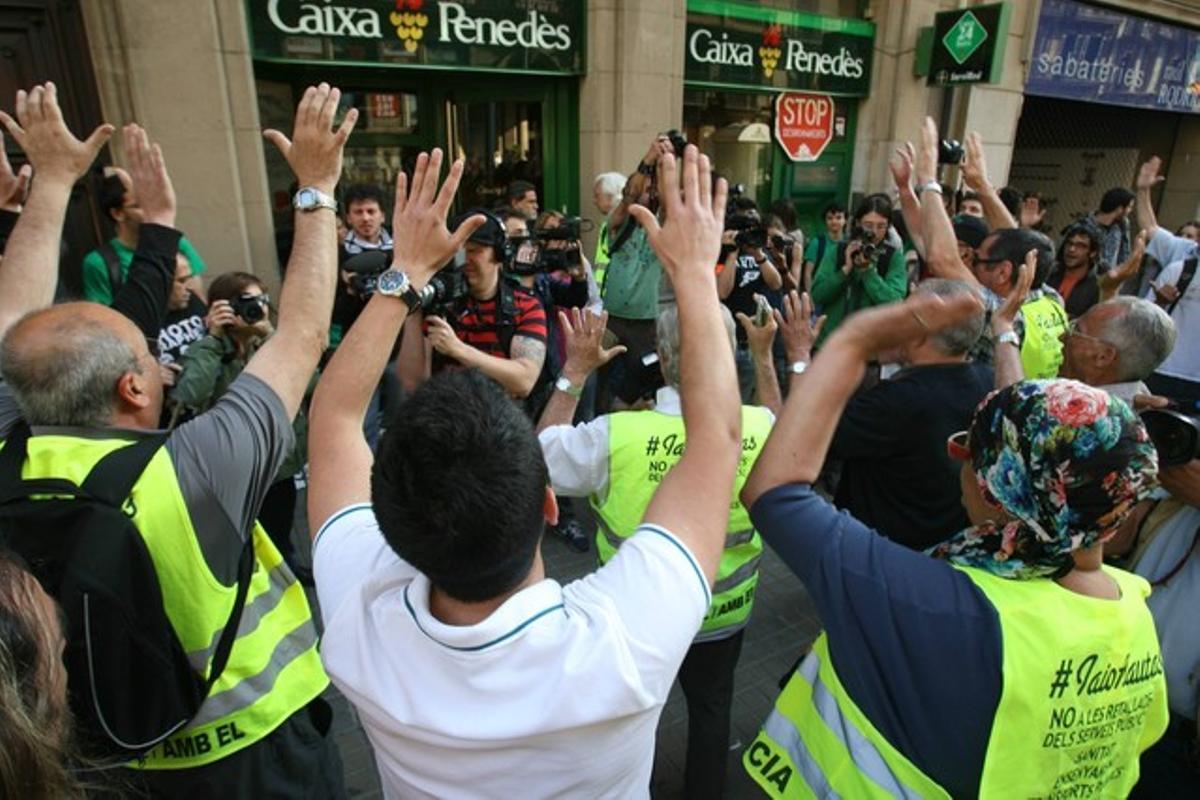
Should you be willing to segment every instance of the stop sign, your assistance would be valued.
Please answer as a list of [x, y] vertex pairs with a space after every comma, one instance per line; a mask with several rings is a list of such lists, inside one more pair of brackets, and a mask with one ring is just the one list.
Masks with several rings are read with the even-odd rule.
[[834, 101], [829, 95], [808, 93], [783, 93], [776, 96], [774, 133], [776, 140], [792, 161], [809, 162], [817, 160], [833, 137], [834, 119]]

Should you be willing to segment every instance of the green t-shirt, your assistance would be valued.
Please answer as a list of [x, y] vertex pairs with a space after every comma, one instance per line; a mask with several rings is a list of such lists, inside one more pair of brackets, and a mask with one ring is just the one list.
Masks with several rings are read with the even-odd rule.
[[[114, 298], [107, 264], [99, 250], [93, 250], [86, 255], [82, 263], [83, 293], [85, 300], [111, 305]], [[179, 250], [188, 260], [195, 276], [205, 273], [206, 265], [190, 242], [186, 237], [180, 237]], [[109, 243], [116, 253], [121, 264], [121, 274], [123, 282], [127, 278], [134, 251], [126, 246], [117, 238], [112, 238]]]
[[[838, 241], [832, 239], [827, 232], [815, 235], [809, 239], [804, 251], [803, 257], [805, 262], [810, 262], [817, 266], [824, 258], [824, 252], [836, 248]], [[821, 242], [825, 242], [822, 250]]]
[[[655, 319], [658, 312], [658, 299], [662, 270], [661, 264], [649, 243], [645, 231], [639, 224], [616, 252], [611, 252], [611, 245], [620, 239], [620, 229], [609, 231], [610, 259], [605, 272], [603, 299], [604, 308], [611, 316], [625, 319], [646, 320]], [[636, 224], [630, 216], [624, 225]]]

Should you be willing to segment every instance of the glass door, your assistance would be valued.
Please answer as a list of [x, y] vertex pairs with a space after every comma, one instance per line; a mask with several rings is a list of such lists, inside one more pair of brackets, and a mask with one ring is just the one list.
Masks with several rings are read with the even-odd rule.
[[545, 148], [544, 103], [539, 99], [505, 99], [449, 93], [444, 104], [447, 152], [456, 158], [465, 158], [465, 170], [456, 201], [460, 209], [476, 207], [492, 209], [505, 204], [507, 188], [513, 181], [527, 181], [536, 187], [540, 204], [545, 205], [546, 199], [544, 178]]

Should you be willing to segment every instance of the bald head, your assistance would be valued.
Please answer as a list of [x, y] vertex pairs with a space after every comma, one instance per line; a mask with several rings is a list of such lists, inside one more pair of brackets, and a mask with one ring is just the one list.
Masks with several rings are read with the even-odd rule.
[[32, 425], [99, 427], [115, 424], [122, 405], [119, 385], [126, 374], [140, 376], [157, 371], [147, 369], [148, 348], [138, 328], [124, 316], [108, 307], [92, 303], [69, 303], [30, 313], [11, 327], [0, 346], [0, 372], [13, 392], [27, 422]]

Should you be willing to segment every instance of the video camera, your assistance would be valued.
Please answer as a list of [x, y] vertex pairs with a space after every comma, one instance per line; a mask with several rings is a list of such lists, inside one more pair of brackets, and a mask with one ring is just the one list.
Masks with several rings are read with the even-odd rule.
[[434, 275], [420, 291], [420, 309], [426, 316], [437, 316], [445, 318], [455, 316], [469, 293], [469, 288], [461, 267], [452, 262]]
[[855, 227], [851, 232], [848, 242], [860, 242], [860, 247], [854, 257], [865, 262], [874, 262], [879, 258], [881, 246], [875, 243], [871, 234], [861, 227]]
[[1140, 417], [1147, 430], [1151, 441], [1157, 449], [1160, 466], [1175, 466], [1187, 463], [1195, 458], [1200, 457], [1200, 427], [1195, 416], [1200, 415], [1200, 404], [1190, 401], [1172, 399], [1168, 407], [1160, 409], [1149, 409], [1141, 412]]
[[579, 240], [584, 229], [584, 220], [578, 217], [561, 217], [557, 226], [535, 231], [532, 236], [509, 239], [513, 245], [513, 256], [508, 267], [510, 272], [519, 276], [525, 276], [562, 270], [569, 271], [577, 268], [583, 263]]
[[375, 249], [362, 252], [347, 259], [339, 269], [350, 274], [349, 285], [358, 296], [364, 299], [369, 298], [375, 291], [379, 275], [386, 270], [392, 260], [392, 252], [388, 250]]

